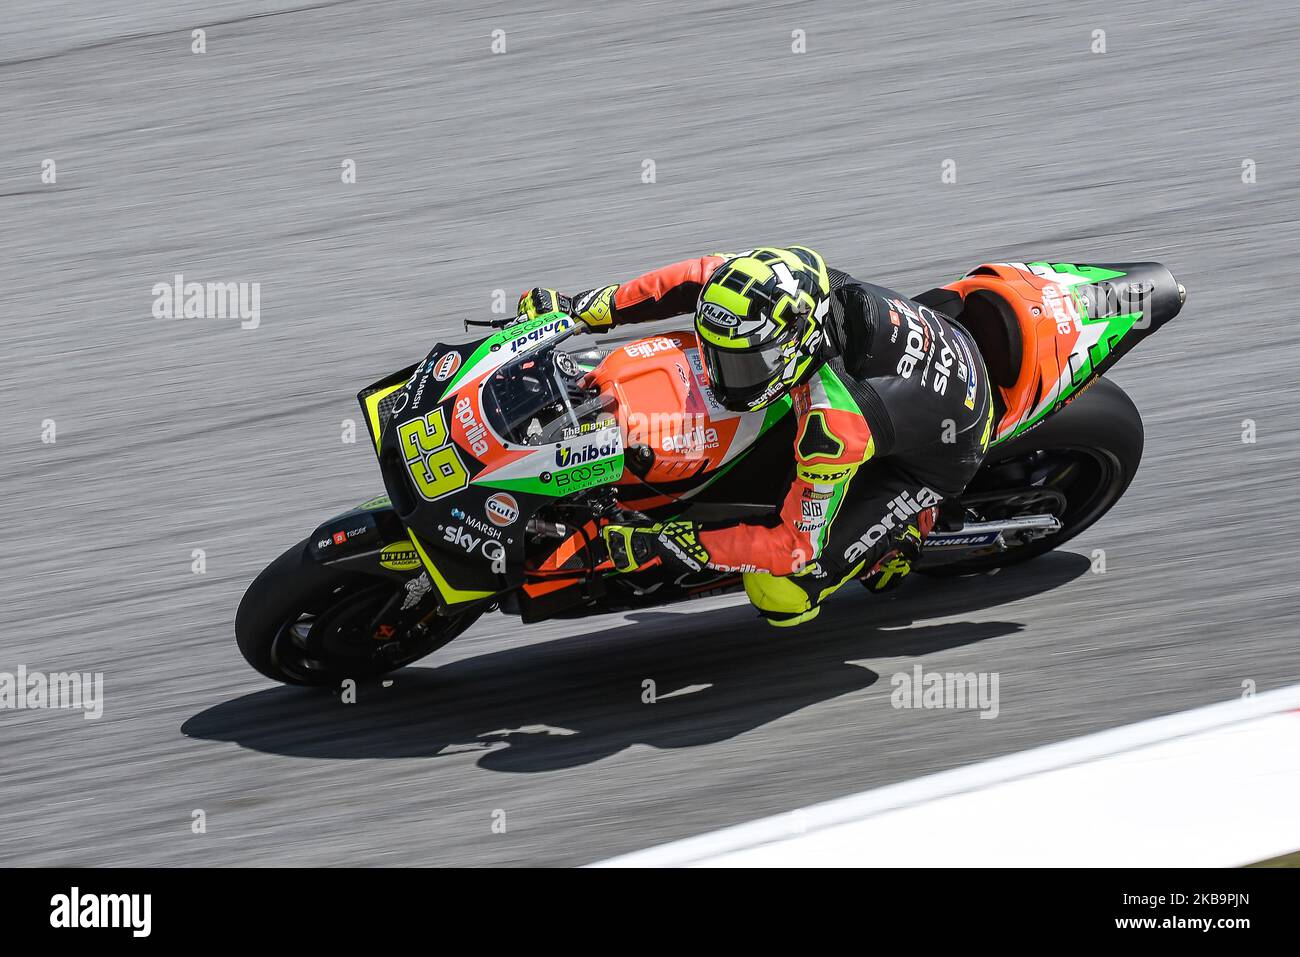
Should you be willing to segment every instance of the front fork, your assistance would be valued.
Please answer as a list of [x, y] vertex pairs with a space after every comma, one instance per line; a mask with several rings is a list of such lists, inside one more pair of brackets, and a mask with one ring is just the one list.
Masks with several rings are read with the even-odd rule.
[[399, 651], [402, 638], [408, 636], [418, 638], [428, 629], [430, 621], [447, 610], [410, 539], [410, 534], [395, 512], [386, 495], [370, 500], [321, 524], [311, 536], [307, 548], [309, 558], [321, 564], [393, 582], [395, 586], [393, 595], [372, 618], [367, 627], [370, 637], [395, 653]]

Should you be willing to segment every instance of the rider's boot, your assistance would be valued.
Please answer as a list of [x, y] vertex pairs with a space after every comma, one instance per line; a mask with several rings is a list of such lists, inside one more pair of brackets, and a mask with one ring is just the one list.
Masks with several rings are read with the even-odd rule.
[[937, 519], [937, 507], [932, 507], [917, 514], [914, 521], [892, 539], [892, 548], [865, 574], [859, 579], [868, 590], [877, 593], [887, 592], [899, 586], [911, 572], [914, 562], [919, 559], [923, 540], [933, 528]]

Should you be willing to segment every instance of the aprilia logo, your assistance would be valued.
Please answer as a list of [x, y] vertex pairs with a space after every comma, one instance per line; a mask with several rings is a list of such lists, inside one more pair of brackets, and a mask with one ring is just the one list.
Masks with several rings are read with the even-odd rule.
[[871, 548], [914, 515], [925, 509], [938, 504], [943, 497], [927, 487], [921, 487], [914, 497], [905, 491], [891, 499], [887, 506], [888, 510], [879, 522], [870, 526], [859, 540], [851, 543], [844, 553], [845, 560], [855, 562], [870, 552]]
[[904, 345], [904, 354], [899, 360], [896, 371], [905, 378], [910, 378], [916, 364], [925, 358], [926, 331], [924, 326], [909, 314], [907, 320], [908, 328]]
[[716, 448], [719, 442], [719, 437], [715, 428], [698, 426], [688, 431], [680, 434], [664, 436], [661, 445], [663, 451], [670, 452], [676, 452], [697, 451], [709, 448]]
[[628, 344], [623, 347], [627, 355], [634, 358], [650, 358], [660, 352], [677, 348], [678, 344], [671, 339], [660, 337], [653, 339], [648, 339]]
[[485, 439], [488, 430], [478, 419], [470, 397], [462, 396], [457, 402], [454, 408], [454, 415], [464, 429], [466, 440], [470, 445], [472, 452], [477, 456], [483, 456], [488, 452], [489, 446]]

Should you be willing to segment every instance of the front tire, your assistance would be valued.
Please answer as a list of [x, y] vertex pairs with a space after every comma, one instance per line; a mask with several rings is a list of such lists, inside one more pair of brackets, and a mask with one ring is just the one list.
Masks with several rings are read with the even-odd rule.
[[960, 499], [982, 519], [1013, 518], [1018, 514], [1054, 513], [1063, 523], [1060, 531], [1024, 544], [1013, 545], [1004, 552], [925, 568], [918, 564], [917, 571], [937, 576], [979, 573], [1029, 560], [1056, 548], [1088, 529], [1115, 505], [1131, 483], [1140, 465], [1144, 444], [1144, 431], [1140, 413], [1128, 395], [1112, 381], [1100, 377], [1064, 409], [1024, 434], [992, 449]]
[[362, 680], [377, 677], [418, 660], [453, 640], [476, 620], [482, 610], [475, 609], [455, 616], [435, 617], [424, 635], [401, 635], [390, 641], [377, 644], [359, 626], [382, 607], [402, 584], [395, 579], [375, 577], [321, 565], [308, 557], [306, 540], [277, 557], [251, 584], [240, 603], [235, 622], [236, 643], [248, 663], [265, 676], [287, 684], [307, 686], [336, 686], [344, 679]]

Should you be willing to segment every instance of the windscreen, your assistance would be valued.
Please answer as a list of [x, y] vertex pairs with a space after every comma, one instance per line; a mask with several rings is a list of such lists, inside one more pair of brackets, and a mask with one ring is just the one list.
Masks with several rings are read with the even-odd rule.
[[555, 443], [575, 434], [585, 425], [603, 420], [615, 421], [613, 401], [585, 383], [587, 373], [569, 356], [552, 348], [530, 352], [501, 367], [486, 383], [482, 392], [484, 412], [494, 430], [507, 442], [522, 445], [539, 445]]

